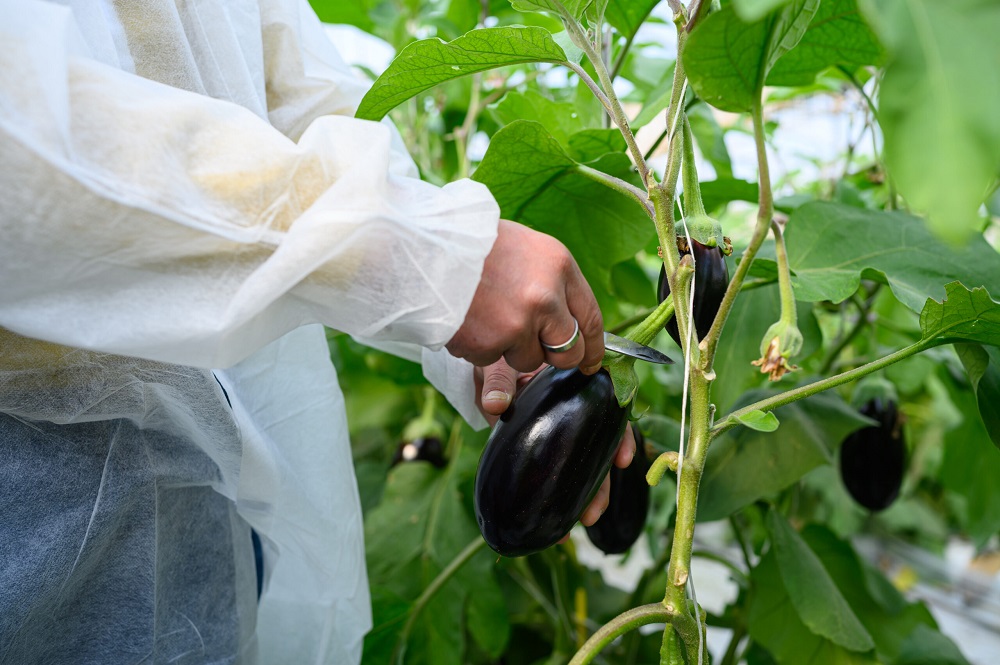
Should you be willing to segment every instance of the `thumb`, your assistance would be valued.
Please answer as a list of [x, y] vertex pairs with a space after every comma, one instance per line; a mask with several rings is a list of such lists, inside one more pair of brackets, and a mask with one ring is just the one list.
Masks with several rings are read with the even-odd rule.
[[496, 362], [483, 368], [483, 380], [481, 396], [481, 403], [482, 409], [488, 420], [493, 416], [492, 422], [509, 407], [515, 393], [516, 387], [517, 371], [511, 367], [502, 358]]

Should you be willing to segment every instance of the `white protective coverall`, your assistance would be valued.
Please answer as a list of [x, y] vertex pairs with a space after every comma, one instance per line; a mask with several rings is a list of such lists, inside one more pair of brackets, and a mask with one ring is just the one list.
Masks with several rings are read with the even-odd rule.
[[[0, 491], [0, 663], [355, 663], [371, 621], [358, 500], [342, 400], [320, 323], [424, 362], [425, 372], [471, 422], [483, 424], [473, 406], [470, 368], [440, 349], [462, 323], [496, 233], [499, 211], [485, 187], [465, 180], [440, 188], [422, 183], [391, 126], [352, 118], [366, 86], [342, 63], [305, 0], [0, 0]], [[267, 571], [264, 594], [257, 605], [250, 526], [262, 536]]]

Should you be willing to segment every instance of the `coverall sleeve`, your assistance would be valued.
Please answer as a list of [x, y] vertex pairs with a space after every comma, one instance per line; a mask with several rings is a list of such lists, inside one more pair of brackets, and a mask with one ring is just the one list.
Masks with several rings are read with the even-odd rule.
[[110, 67], [89, 56], [68, 9], [46, 3], [0, 3], [0, 187], [0, 325], [23, 335], [70, 346], [202, 367], [226, 367], [298, 325], [317, 321], [364, 339], [439, 349], [461, 325], [496, 233], [499, 210], [485, 187], [467, 180], [438, 188], [411, 176], [395, 150], [390, 127], [340, 114], [290, 113], [286, 93], [268, 87], [270, 122], [241, 106], [168, 86]]

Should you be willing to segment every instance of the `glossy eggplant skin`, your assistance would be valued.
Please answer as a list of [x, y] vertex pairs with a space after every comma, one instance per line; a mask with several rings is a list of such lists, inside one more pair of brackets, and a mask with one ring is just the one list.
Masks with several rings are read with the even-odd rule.
[[404, 462], [426, 461], [430, 463], [437, 468], [444, 468], [447, 462], [444, 456], [442, 442], [438, 437], [418, 437], [412, 441], [404, 441], [399, 444], [392, 459], [390, 468]]
[[627, 423], [628, 408], [618, 405], [610, 375], [604, 370], [588, 377], [576, 369], [566, 370], [548, 367], [536, 375], [516, 396], [493, 430], [480, 460], [475, 482], [475, 512], [482, 535], [489, 546], [502, 556], [517, 557], [540, 551], [558, 542], [580, 518], [608, 472]]
[[608, 507], [602, 516], [594, 525], [586, 527], [586, 532], [591, 542], [606, 554], [620, 554], [628, 550], [635, 542], [643, 530], [648, 512], [650, 488], [646, 480], [649, 463], [642, 434], [633, 426], [636, 444], [636, 453], [630, 465], [625, 470], [612, 465], [610, 472], [610, 491]]
[[877, 421], [878, 425], [857, 430], [845, 439], [840, 449], [840, 469], [843, 482], [851, 496], [860, 505], [874, 512], [888, 508], [898, 496], [905, 471], [907, 451], [897, 405], [891, 401], [880, 399], [869, 400], [860, 410], [861, 413]]
[[[692, 239], [695, 264], [695, 287], [693, 311], [697, 335], [699, 339], [703, 338], [709, 331], [723, 299], [729, 280], [728, 266], [721, 247], [708, 247]], [[658, 301], [662, 302], [670, 293], [669, 283], [666, 278], [665, 269], [661, 267], [658, 284]], [[676, 343], [681, 346], [680, 336], [675, 318], [671, 317], [665, 327]], [[686, 238], [678, 238], [682, 245], [682, 256], [691, 252], [686, 251]]]

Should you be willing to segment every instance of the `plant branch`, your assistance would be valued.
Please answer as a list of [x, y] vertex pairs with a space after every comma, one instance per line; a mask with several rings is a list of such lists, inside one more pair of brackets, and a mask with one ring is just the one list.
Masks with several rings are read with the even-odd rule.
[[922, 340], [889, 355], [848, 371], [759, 401], [738, 410], [721, 419], [710, 432], [711, 437], [716, 437], [739, 424], [738, 419], [754, 411], [771, 411], [779, 407], [855, 380], [930, 348], [933, 344], [933, 340]]
[[578, 75], [584, 83], [598, 99], [609, 115], [613, 114], [611, 102], [609, 98], [593, 78], [579, 64], [568, 61], [561, 63]]
[[755, 228], [749, 244], [743, 254], [721, 303], [713, 325], [703, 341], [706, 345], [705, 368], [710, 372], [721, 332], [748, 273], [753, 260], [767, 236], [773, 214], [773, 197], [765, 144], [762, 102], [759, 96], [753, 108], [752, 114], [759, 175], [759, 206]]
[[654, 215], [654, 209], [647, 193], [641, 189], [619, 178], [579, 163], [576, 168], [578, 172], [585, 176], [635, 200], [646, 212], [652, 218]]
[[592, 662], [599, 652], [619, 636], [641, 626], [656, 623], [671, 623], [676, 617], [676, 613], [672, 612], [661, 603], [652, 603], [628, 610], [614, 618], [595, 632], [574, 656], [569, 665], [586, 665]]
[[612, 79], [604, 62], [585, 33], [577, 20], [563, 7], [559, 4], [563, 18], [563, 22], [575, 44], [583, 50], [594, 68], [604, 92], [604, 98], [607, 102], [606, 108], [611, 118], [617, 126], [625, 140], [641, 179], [643, 183], [650, 183], [652, 175], [629, 125], [629, 121], [614, 90]]

